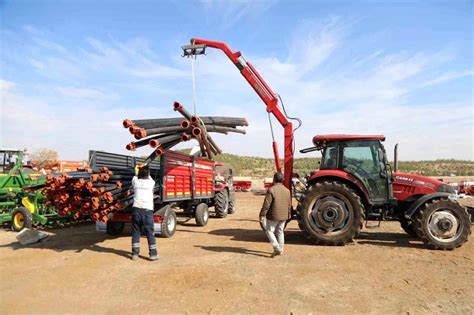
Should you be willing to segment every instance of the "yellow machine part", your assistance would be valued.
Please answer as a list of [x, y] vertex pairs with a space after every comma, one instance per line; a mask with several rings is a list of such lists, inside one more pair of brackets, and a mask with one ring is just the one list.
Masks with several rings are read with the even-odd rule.
[[31, 202], [28, 197], [24, 197], [23, 199], [22, 197], [22, 202], [23, 206], [27, 208], [31, 213], [34, 213], [35, 211], [35, 207], [34, 203]]

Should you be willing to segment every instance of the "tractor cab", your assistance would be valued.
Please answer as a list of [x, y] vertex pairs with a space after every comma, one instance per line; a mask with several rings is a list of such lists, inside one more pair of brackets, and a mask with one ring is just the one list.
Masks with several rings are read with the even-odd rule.
[[320, 169], [314, 176], [314, 178], [322, 176], [343, 176], [364, 190], [370, 203], [375, 206], [387, 204], [390, 200], [392, 195], [390, 183], [392, 179], [390, 168], [382, 142], [386, 138], [382, 135], [318, 135], [313, 138], [314, 147], [302, 151], [322, 150], [322, 155]]
[[1, 150], [0, 151], [0, 173], [5, 174], [9, 173], [10, 171], [16, 167], [21, 166], [23, 162], [24, 155], [23, 151], [19, 150], [13, 150], [3, 149]]

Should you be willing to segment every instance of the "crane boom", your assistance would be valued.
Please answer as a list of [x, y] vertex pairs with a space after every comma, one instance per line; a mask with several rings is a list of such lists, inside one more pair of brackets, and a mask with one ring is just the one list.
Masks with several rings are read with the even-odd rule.
[[[191, 41], [191, 45], [183, 46], [184, 55], [192, 55], [204, 53], [206, 47], [214, 48], [223, 51], [239, 70], [243, 76], [266, 105], [267, 112], [272, 114], [284, 128], [284, 184], [288, 189], [292, 189], [292, 182], [294, 155], [293, 148], [294, 139], [292, 123], [288, 119], [278, 105], [278, 95], [275, 94], [251, 63], [245, 60], [240, 51], [235, 52], [226, 44], [222, 42], [193, 38]], [[276, 167], [277, 171], [281, 172], [281, 168], [277, 144], [274, 139], [272, 144]]]

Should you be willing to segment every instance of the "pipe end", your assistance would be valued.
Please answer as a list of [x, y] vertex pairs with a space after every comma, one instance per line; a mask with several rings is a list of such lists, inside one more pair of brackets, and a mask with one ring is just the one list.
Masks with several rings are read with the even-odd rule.
[[174, 101], [173, 106], [174, 111], [177, 111], [183, 108], [183, 107], [178, 101]]
[[125, 128], [128, 128], [134, 125], [132, 121], [128, 119], [124, 119], [122, 125], [123, 123], [123, 127]]
[[159, 141], [155, 139], [151, 139], [149, 142], [149, 146], [153, 148], [157, 148], [158, 147], [160, 143]]
[[188, 129], [190, 126], [191, 125], [189, 121], [188, 120], [184, 120], [180, 123], [180, 127], [183, 129]]

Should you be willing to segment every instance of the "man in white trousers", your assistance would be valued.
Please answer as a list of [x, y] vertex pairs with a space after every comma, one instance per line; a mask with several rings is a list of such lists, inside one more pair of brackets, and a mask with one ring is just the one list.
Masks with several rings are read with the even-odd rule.
[[274, 250], [272, 256], [272, 258], [283, 253], [284, 245], [284, 230], [286, 222], [290, 217], [290, 214], [292, 203], [290, 190], [283, 185], [284, 177], [282, 173], [278, 172], [274, 174], [272, 187], [268, 189], [260, 214], [260, 220], [265, 227], [267, 236]]

